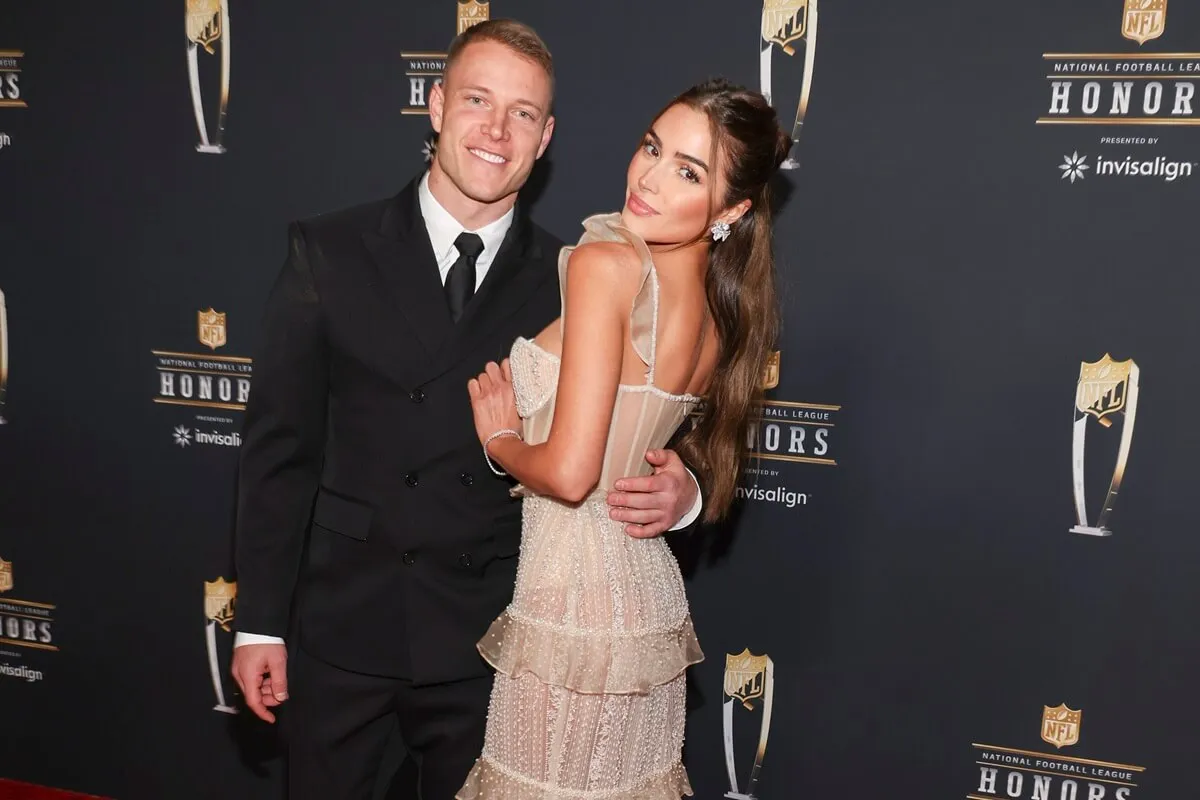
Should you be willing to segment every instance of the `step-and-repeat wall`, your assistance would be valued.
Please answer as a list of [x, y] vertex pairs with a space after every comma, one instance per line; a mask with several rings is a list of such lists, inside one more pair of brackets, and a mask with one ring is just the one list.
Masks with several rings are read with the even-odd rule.
[[232, 497], [244, 404], [252, 391], [261, 306], [284, 254], [287, 221], [393, 194], [426, 163], [430, 130], [426, 103], [457, 27], [488, 17], [516, 17], [538, 28], [556, 55], [558, 132], [529, 188], [536, 220], [572, 242], [585, 215], [619, 207], [627, 162], [653, 112], [687, 85], [717, 74], [767, 92], [799, 142], [784, 172], [776, 239], [786, 318], [762, 419], [750, 433], [761, 456], [747, 467], [737, 523], [675, 540], [706, 660], [692, 669], [685, 759], [700, 798], [1021, 798], [1025, 800], [1175, 800], [1195, 794], [1200, 544], [1196, 523], [1200, 321], [1196, 243], [1200, 169], [1200, 8], [1175, 0], [1051, 0], [1037, 5], [839, 0], [554, 3], [531, 0], [371, 2], [192, 0], [161, 4], [13, 3], [0, 10], [0, 282], [4, 303], [0, 417], [0, 775], [133, 800], [278, 797], [282, 758], [275, 730], [242, 712], [227, 673], [237, 602], [231, 559]]

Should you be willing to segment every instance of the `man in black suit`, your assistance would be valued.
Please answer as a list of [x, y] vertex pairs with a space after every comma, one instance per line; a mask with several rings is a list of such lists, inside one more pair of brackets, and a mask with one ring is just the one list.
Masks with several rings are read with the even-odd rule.
[[[560, 314], [556, 262], [562, 242], [529, 221], [516, 196], [552, 136], [553, 62], [536, 32], [518, 23], [496, 19], [467, 30], [449, 48], [444, 84], [432, 90], [429, 115], [440, 140], [430, 169], [393, 198], [291, 224], [288, 258], [270, 294], [243, 438], [237, 519], [238, 629], [232, 670], [249, 708], [272, 723], [273, 709], [288, 699], [289, 787], [292, 800], [354, 800], [371, 796], [386, 739], [397, 718], [406, 749], [419, 765], [422, 800], [450, 800], [482, 748], [491, 674], [474, 645], [512, 597], [521, 531], [521, 510], [506, 481], [490, 472], [475, 434], [466, 385], [490, 361], [500, 361], [517, 335], [531, 337]], [[648, 453], [656, 474], [630, 480], [609, 497], [614, 518], [627, 522], [630, 535], [654, 536], [699, 511], [696, 484], [673, 452]]]

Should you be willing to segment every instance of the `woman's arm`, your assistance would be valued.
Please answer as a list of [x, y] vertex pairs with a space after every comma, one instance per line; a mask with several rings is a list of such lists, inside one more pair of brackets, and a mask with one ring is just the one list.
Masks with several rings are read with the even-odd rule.
[[[514, 437], [504, 436], [492, 439], [487, 446], [488, 455], [531, 491], [577, 503], [588, 495], [598, 483], [620, 379], [628, 316], [641, 266], [628, 246], [600, 241], [578, 247], [571, 255], [566, 273], [562, 354], [554, 418], [547, 442], [531, 446]], [[504, 428], [519, 429], [507, 362], [502, 366], [491, 363], [486, 372], [468, 384], [480, 442]]]

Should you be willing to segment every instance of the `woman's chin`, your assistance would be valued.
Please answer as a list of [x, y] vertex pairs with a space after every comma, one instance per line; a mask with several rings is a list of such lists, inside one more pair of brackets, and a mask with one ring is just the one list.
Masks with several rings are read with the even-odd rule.
[[646, 219], [634, 213], [627, 207], [621, 211], [621, 221], [624, 226], [641, 238], [648, 240], [653, 234], [653, 230], [654, 226], [648, 223]]

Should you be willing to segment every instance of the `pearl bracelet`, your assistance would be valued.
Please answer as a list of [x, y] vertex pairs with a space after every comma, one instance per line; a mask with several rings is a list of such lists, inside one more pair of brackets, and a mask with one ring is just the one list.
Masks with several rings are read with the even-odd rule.
[[503, 477], [508, 473], [498, 469], [493, 463], [488, 453], [487, 447], [494, 439], [505, 436], [511, 436], [523, 441], [523, 437], [521, 433], [513, 429], [501, 429], [490, 435], [485, 441], [483, 445], [484, 455], [489, 467], [495, 475]]

